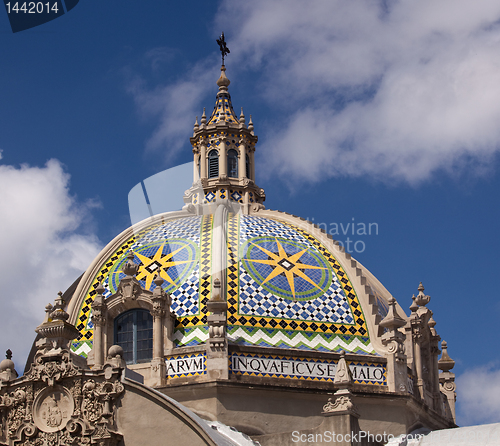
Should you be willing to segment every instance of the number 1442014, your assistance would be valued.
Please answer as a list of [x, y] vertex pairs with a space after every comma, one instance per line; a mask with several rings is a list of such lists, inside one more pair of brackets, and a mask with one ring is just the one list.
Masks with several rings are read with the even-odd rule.
[[42, 2], [16, 2], [11, 5], [11, 1], [6, 4], [8, 14], [13, 13], [24, 13], [33, 14], [50, 13], [52, 12], [58, 14], [58, 3], [56, 2], [51, 3], [51, 2], [44, 3]]

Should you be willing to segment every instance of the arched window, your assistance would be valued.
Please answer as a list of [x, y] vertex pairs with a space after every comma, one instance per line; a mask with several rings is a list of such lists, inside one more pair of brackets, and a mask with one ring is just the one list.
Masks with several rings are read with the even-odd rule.
[[120, 345], [124, 351], [124, 358], [127, 364], [131, 364], [147, 362], [152, 359], [153, 339], [153, 320], [149, 311], [142, 309], [133, 309], [118, 316], [115, 320], [114, 332], [115, 336], [115, 344]]
[[238, 178], [238, 154], [236, 150], [232, 149], [230, 149], [227, 154], [227, 162], [228, 176], [234, 178]]
[[208, 178], [215, 178], [219, 176], [219, 163], [218, 154], [217, 150], [211, 150], [208, 155]]
[[249, 178], [250, 178], [250, 161], [249, 156], [250, 155], [246, 154], [245, 164], [246, 168], [246, 177]]

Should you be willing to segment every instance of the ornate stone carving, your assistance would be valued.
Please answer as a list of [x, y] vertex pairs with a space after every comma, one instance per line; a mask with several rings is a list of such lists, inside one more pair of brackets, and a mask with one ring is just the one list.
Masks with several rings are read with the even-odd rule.
[[106, 325], [107, 308], [104, 296], [103, 294], [105, 290], [103, 285], [101, 283], [96, 290], [98, 294], [97, 295], [91, 305], [92, 311], [92, 322], [94, 326], [98, 326], [102, 327]]
[[62, 430], [70, 419], [74, 411], [75, 405], [74, 400], [69, 390], [60, 386], [48, 387], [38, 394], [34, 402], [33, 411], [33, 416], [34, 422], [38, 429], [44, 432], [56, 432]]
[[48, 306], [46, 320], [36, 330], [47, 337], [37, 342], [38, 350], [29, 372], [25, 376], [5, 383], [0, 390], [0, 444], [31, 446], [75, 446], [95, 444], [102, 446], [116, 446], [121, 439], [121, 435], [115, 431], [114, 409], [116, 399], [125, 391], [120, 379], [122, 369], [111, 364], [104, 370], [91, 372], [73, 363], [80, 360], [69, 352], [69, 344], [76, 329], [66, 322], [61, 295], [54, 306]]
[[134, 254], [131, 250], [127, 256], [128, 260], [123, 266], [122, 270], [126, 275], [120, 282], [118, 287], [117, 294], [120, 294], [124, 301], [131, 300], [135, 300], [139, 297], [142, 292], [141, 286], [139, 282], [135, 276], [137, 274], [139, 267], [134, 261]]
[[208, 301], [207, 306], [208, 310], [212, 313], [208, 316], [209, 334], [209, 344], [212, 349], [224, 349], [226, 345], [226, 319], [227, 303], [221, 296], [221, 284], [219, 279], [215, 279], [213, 284], [214, 288], [214, 296]]
[[51, 358], [51, 361], [47, 361], [47, 357], [45, 353], [40, 351], [36, 354], [34, 362], [31, 366], [30, 370], [26, 376], [28, 379], [36, 381], [40, 380], [46, 383], [50, 386], [52, 386], [57, 382], [64, 378], [76, 375], [78, 373], [78, 369], [71, 360], [69, 351], [63, 351], [58, 355]]
[[332, 402], [332, 398], [329, 398], [327, 403], [323, 407], [323, 413], [340, 412], [349, 411], [354, 412], [358, 411], [356, 406], [351, 400], [350, 396], [344, 395], [346, 396], [338, 396], [334, 402]]

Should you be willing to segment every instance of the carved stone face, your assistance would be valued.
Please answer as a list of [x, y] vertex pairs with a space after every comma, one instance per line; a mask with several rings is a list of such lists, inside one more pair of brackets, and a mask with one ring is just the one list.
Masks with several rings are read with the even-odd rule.
[[42, 431], [47, 433], [56, 432], [65, 428], [67, 422], [69, 421], [74, 410], [74, 404], [73, 397], [66, 388], [59, 386], [52, 387], [54, 388], [49, 387], [43, 390], [36, 398], [34, 402], [33, 415], [34, 421], [37, 427]]

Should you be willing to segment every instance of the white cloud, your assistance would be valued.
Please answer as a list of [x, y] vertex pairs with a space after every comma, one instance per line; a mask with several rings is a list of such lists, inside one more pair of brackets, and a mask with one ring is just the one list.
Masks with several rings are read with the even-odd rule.
[[100, 244], [95, 235], [83, 232], [82, 223], [90, 219], [88, 204], [79, 202], [69, 194], [69, 178], [58, 161], [50, 160], [43, 168], [24, 165], [19, 168], [7, 165], [0, 165], [0, 251], [0, 342], [1, 352], [11, 348], [18, 371], [22, 371], [29, 350], [36, 335], [34, 328], [41, 323], [44, 317], [44, 308], [47, 303], [52, 303], [59, 290], [64, 291], [88, 266], [100, 249]]
[[[128, 84], [128, 91], [133, 97], [142, 115], [147, 118], [154, 117], [159, 117], [159, 122], [152, 136], [147, 142], [146, 147], [147, 151], [157, 151], [163, 156], [168, 158], [176, 155], [182, 147], [186, 145], [188, 141], [186, 136], [192, 133], [195, 117], [201, 118], [202, 110], [198, 108], [202, 97], [209, 91], [214, 89], [215, 83], [214, 77], [215, 65], [209, 66], [206, 62], [201, 61], [174, 83], [153, 88], [147, 85], [144, 79], [138, 77]], [[154, 52], [145, 55], [148, 60], [158, 55]], [[210, 116], [212, 110], [208, 109], [206, 116]]]
[[216, 19], [219, 28], [224, 26], [231, 50], [231, 66], [254, 71], [257, 77], [256, 88], [276, 115], [276, 127], [261, 137], [261, 150], [272, 154], [270, 169], [312, 181], [320, 176], [371, 176], [376, 178], [417, 183], [442, 170], [452, 174], [488, 165], [500, 146], [500, 4], [494, 0], [442, 0], [413, 0], [357, 1], [329, 0], [310, 2], [299, 0], [256, 1], [249, 3], [225, 0]]
[[468, 370], [457, 378], [457, 411], [458, 423], [462, 425], [470, 425], [500, 422], [500, 370], [493, 364]]

